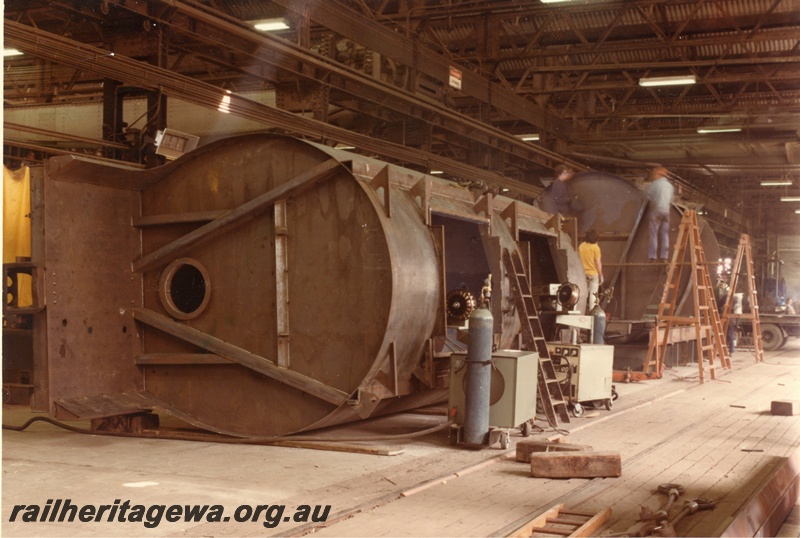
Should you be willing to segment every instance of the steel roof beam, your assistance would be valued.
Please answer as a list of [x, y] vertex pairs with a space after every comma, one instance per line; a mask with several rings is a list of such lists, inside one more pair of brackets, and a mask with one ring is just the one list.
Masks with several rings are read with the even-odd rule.
[[[154, 19], [180, 33], [207, 45], [225, 48], [250, 57], [253, 64], [242, 64], [231, 68], [255, 77], [263, 78], [263, 63], [288, 72], [308, 82], [326, 85], [368, 102], [379, 103], [381, 107], [425, 122], [437, 128], [502, 151], [512, 157], [526, 160], [544, 167], [551, 167], [562, 161], [563, 157], [543, 147], [525, 142], [502, 130], [452, 109], [447, 109], [438, 102], [379, 81], [323, 56], [313, 53], [285, 40], [269, 35], [263, 35], [242, 26], [241, 21], [233, 20], [207, 6], [197, 6], [178, 0], [164, 0], [174, 12], [180, 13], [191, 20], [174, 17], [170, 20]], [[230, 39], [224, 41], [210, 33], [205, 34], [191, 21], [198, 21], [218, 30]], [[194, 56], [219, 63], [219, 59], [192, 49]], [[118, 7], [125, 8], [126, 4], [119, 2]]]
[[[546, 111], [535, 103], [516, 94], [513, 90], [492, 82], [476, 73], [462, 68], [459, 64], [450, 61], [440, 54], [421, 46], [414, 40], [391, 30], [338, 3], [322, 2], [315, 2], [311, 4], [304, 4], [312, 20], [368, 48], [414, 69], [442, 83], [446, 88], [450, 66], [462, 69], [462, 92], [560, 138], [569, 138], [573, 131], [572, 126]], [[293, 0], [272, 0], [292, 12], [298, 4]]]
[[364, 151], [389, 159], [397, 159], [405, 163], [414, 163], [429, 168], [438, 168], [455, 177], [483, 180], [488, 185], [508, 188], [525, 195], [536, 196], [543, 190], [539, 187], [451, 159], [357, 133], [251, 100], [236, 94], [186, 76], [120, 55], [112, 55], [107, 51], [10, 21], [6, 19], [4, 28], [6, 43], [46, 59], [91, 70], [110, 78], [141, 87], [158, 90], [167, 95], [216, 110], [225, 96], [230, 98], [228, 109], [231, 114], [280, 128], [324, 142], [333, 141], [351, 144]]

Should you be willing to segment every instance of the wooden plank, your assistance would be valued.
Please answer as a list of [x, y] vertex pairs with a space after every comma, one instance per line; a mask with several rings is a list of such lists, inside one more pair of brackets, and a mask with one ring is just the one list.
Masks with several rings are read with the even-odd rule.
[[527, 538], [533, 533], [533, 528], [546, 526], [547, 518], [555, 517], [563, 507], [564, 503], [562, 503], [548, 509], [540, 515], [536, 517], [518, 529], [507, 535], [510, 538]]
[[345, 452], [357, 454], [392, 456], [400, 455], [404, 453], [404, 449], [396, 447], [390, 447], [367, 445], [361, 445], [349, 443], [337, 442], [333, 438], [331, 442], [315, 441], [294, 441], [289, 439], [269, 443], [270, 445], [294, 448], [299, 448], [328, 451]]
[[105, 394], [57, 400], [53, 402], [71, 414], [77, 419], [91, 419], [117, 415], [138, 413], [152, 410], [155, 404], [146, 393], [134, 392], [122, 392], [111, 394]]
[[591, 518], [597, 514], [593, 512], [584, 511], [586, 510], [581, 511], [573, 509], [564, 508], [560, 512], [560, 514], [565, 515], [576, 515], [588, 518]]
[[572, 530], [554, 528], [550, 527], [531, 527], [531, 535], [538, 533], [551, 534], [562, 536], [569, 536], [572, 534]]
[[607, 477], [621, 477], [621, 458], [619, 452], [586, 452], [557, 452], [535, 453], [531, 454], [531, 476], [538, 478], [584, 478]]
[[138, 272], [145, 272], [155, 268], [184, 253], [188, 249], [212, 238], [222, 233], [231, 227], [241, 223], [245, 219], [256, 215], [270, 206], [277, 200], [287, 198], [296, 194], [331, 176], [340, 169], [342, 165], [334, 159], [329, 159], [271, 190], [228, 212], [223, 216], [197, 229], [141, 258], [133, 263], [133, 271]]
[[574, 519], [561, 517], [564, 513], [559, 513], [558, 517], [548, 518], [547, 521], [548, 525], [550, 523], [562, 525], [567, 525], [575, 527], [579, 527], [585, 523], [586, 519]]
[[589, 537], [598, 535], [596, 531], [602, 527], [610, 518], [613, 511], [611, 507], [608, 507], [593, 516], [580, 527], [573, 532], [571, 536], [576, 537]]
[[227, 343], [213, 336], [183, 324], [178, 323], [162, 315], [147, 309], [139, 308], [133, 308], [134, 319], [202, 348], [217, 354], [227, 359], [279, 381], [335, 405], [340, 405], [350, 398], [348, 394], [340, 390], [322, 383], [314, 379], [294, 371], [278, 367], [268, 359]]
[[[743, 393], [732, 396], [728, 385], [716, 384], [714, 391], [703, 391], [702, 405], [689, 406], [668, 402], [653, 407], [652, 412], [638, 417], [636, 433], [637, 448], [645, 448], [643, 444], [651, 444], [652, 440], [663, 439], [666, 443], [658, 449], [644, 452], [648, 457], [626, 467], [624, 478], [603, 494], [603, 502], [614, 505], [615, 511], [624, 521], [632, 523], [637, 519], [640, 504], [656, 507], [663, 499], [654, 496], [648, 501], [652, 485], [664, 482], [677, 482], [687, 487], [686, 497], [719, 498], [720, 492], [729, 492], [713, 512], [683, 520], [678, 530], [683, 535], [719, 536], [718, 524], [745, 502], [749, 489], [741, 484], [758, 484], [760, 467], [765, 461], [760, 455], [740, 452], [742, 442], [751, 436], [764, 439], [776, 439], [767, 422], [781, 418], [739, 409], [722, 408], [732, 401], [746, 403], [748, 409], [758, 408], [759, 399], [763, 408], [763, 390], [775, 384], [772, 376], [766, 381], [752, 369], [745, 383]], [[767, 453], [781, 454], [792, 447], [797, 447], [797, 437], [800, 433], [795, 430], [795, 439], [782, 441], [767, 447]], [[607, 431], [602, 440], [593, 436], [591, 441], [599, 445], [606, 441], [610, 447], [620, 432]], [[658, 420], [658, 414], [665, 416], [680, 416], [684, 428], [683, 432], [674, 421]], [[639, 429], [652, 421], [655, 428]], [[686, 403], [700, 399], [687, 396]], [[654, 475], [653, 462], [658, 462], [658, 469]], [[626, 528], [625, 524], [616, 527], [620, 530]]]
[[[381, 504], [367, 511], [352, 512], [332, 526], [315, 527], [315, 536], [382, 535], [389, 529], [402, 528], [405, 536], [508, 536], [547, 509], [562, 502], [588, 513], [599, 513], [610, 505], [614, 510], [603, 527], [623, 531], [636, 523], [642, 505], [656, 510], [665, 498], [655, 490], [660, 483], [680, 483], [687, 491], [673, 509], [680, 508], [684, 499], [705, 497], [721, 501], [715, 510], [687, 516], [677, 527], [679, 535], [718, 536], [720, 523], [729, 522], [754, 490], [762, 483], [776, 460], [794, 452], [800, 444], [800, 430], [793, 419], [768, 414], [770, 399], [793, 398], [800, 384], [791, 375], [799, 361], [788, 364], [763, 363], [728, 373], [723, 381], [699, 386], [695, 382], [668, 379], [648, 383], [646, 390], [624, 393], [613, 412], [603, 421], [583, 421], [570, 428], [569, 443], [619, 451], [625, 463], [625, 474], [612, 480], [529, 479], [513, 459], [498, 463], [488, 469], [466, 474], [456, 473], [410, 495]], [[325, 502], [335, 491], [329, 488], [311, 500], [306, 493], [291, 500], [300, 503]], [[368, 496], [370, 486], [362, 482], [344, 490], [353, 495]], [[740, 450], [744, 443], [751, 447], [758, 438], [765, 453], [744, 453]], [[465, 456], [458, 451], [448, 454], [448, 460]], [[426, 518], [409, 518], [409, 514], [425, 512]], [[696, 366], [679, 367], [680, 371], [696, 372]], [[296, 535], [306, 535], [310, 526], [299, 528]], [[559, 516], [568, 517], [571, 510], [562, 508]], [[733, 402], [745, 405], [746, 409], [729, 407]], [[384, 474], [375, 474], [376, 488]], [[404, 467], [392, 480], [409, 472]]]

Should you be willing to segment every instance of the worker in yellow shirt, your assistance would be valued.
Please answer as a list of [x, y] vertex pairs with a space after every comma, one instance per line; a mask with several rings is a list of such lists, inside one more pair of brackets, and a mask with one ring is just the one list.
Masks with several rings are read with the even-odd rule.
[[594, 229], [590, 229], [586, 235], [585, 241], [579, 245], [578, 252], [584, 268], [588, 286], [587, 311], [593, 307], [597, 301], [597, 295], [599, 288], [603, 281], [603, 273], [600, 248], [597, 244], [597, 234]]

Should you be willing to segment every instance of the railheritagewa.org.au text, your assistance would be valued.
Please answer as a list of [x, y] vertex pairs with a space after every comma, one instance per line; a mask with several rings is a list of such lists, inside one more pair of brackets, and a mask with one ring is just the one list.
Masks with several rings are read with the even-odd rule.
[[8, 522], [35, 523], [100, 523], [98, 522], [140, 524], [147, 528], [155, 528], [164, 522], [177, 523], [260, 522], [265, 528], [274, 528], [283, 523], [296, 523], [325, 522], [330, 514], [331, 505], [300, 505], [293, 508], [278, 504], [241, 505], [229, 512], [223, 505], [134, 504], [129, 500], [115, 499], [112, 504], [74, 504], [71, 499], [49, 499], [43, 504], [14, 504]]

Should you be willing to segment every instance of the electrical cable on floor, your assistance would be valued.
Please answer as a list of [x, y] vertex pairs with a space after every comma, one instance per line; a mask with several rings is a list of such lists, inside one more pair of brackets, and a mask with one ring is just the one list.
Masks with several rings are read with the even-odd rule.
[[[552, 422], [545, 412], [545, 420], [553, 431], [562, 435], [570, 435], [570, 431], [563, 429], [559, 429], [557, 423]], [[544, 433], [545, 429], [540, 426], [534, 426], [539, 428], [540, 432]], [[538, 411], [537, 414], [541, 414]]]
[[44, 416], [31, 418], [21, 426], [2, 424], [3, 430], [23, 431], [36, 422], [45, 422], [75, 433], [151, 439], [160, 439], [211, 442], [233, 444], [274, 444], [287, 441], [298, 442], [355, 442], [403, 440], [427, 435], [444, 429], [451, 424], [447, 422], [438, 425], [411, 433], [380, 436], [356, 436], [335, 438], [323, 436], [289, 436], [247, 437], [239, 438], [224, 436], [201, 434], [180, 435], [175, 433], [165, 434], [146, 434], [97, 430], [75, 427]]
[[570, 435], [570, 434], [569, 430], [559, 429], [556, 424], [551, 421], [549, 417], [547, 417], [547, 421], [549, 426], [551, 427], [553, 431], [562, 435]]

